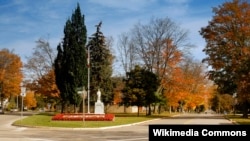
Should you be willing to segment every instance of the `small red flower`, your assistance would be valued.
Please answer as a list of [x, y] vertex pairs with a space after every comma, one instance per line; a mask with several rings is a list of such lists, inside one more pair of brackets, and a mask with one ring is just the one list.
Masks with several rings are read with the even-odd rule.
[[[114, 114], [84, 114], [84, 120], [87, 121], [114, 121], [115, 118]], [[61, 114], [57, 114], [52, 117], [52, 120], [65, 120], [63, 121], [67, 120], [68, 122], [68, 120], [73, 121], [78, 121], [83, 120], [83, 114], [79, 113], [78, 114], [60, 113]]]

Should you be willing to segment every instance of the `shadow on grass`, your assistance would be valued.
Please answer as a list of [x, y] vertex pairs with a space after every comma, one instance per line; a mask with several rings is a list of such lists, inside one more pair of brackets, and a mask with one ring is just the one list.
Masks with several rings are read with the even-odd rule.
[[160, 114], [156, 114], [146, 115], [146, 113], [140, 113], [139, 115], [136, 113], [112, 113], [115, 114], [116, 117], [140, 117], [155, 118], [165, 118], [173, 116], [175, 114], [164, 113]]

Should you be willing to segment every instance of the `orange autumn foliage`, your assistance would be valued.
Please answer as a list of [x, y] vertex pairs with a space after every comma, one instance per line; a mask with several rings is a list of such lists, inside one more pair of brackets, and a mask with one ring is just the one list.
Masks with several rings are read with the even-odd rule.
[[115, 86], [113, 91], [114, 91], [113, 105], [114, 104], [118, 104], [122, 102], [122, 89], [123, 89], [125, 84], [124, 83], [121, 78], [117, 77], [119, 78], [113, 78], [113, 79], [116, 84], [116, 86]]
[[34, 91], [28, 91], [27, 90], [26, 95], [24, 98], [24, 105], [29, 109], [30, 109], [37, 106], [37, 102], [35, 96]]
[[53, 98], [59, 98], [59, 91], [56, 85], [55, 80], [55, 75], [53, 70], [50, 71], [45, 75], [38, 80], [39, 87], [37, 87], [36, 91], [46, 97]]
[[183, 108], [187, 110], [194, 110], [197, 106], [202, 105], [206, 105], [204, 106], [208, 107], [208, 98], [209, 100], [211, 93], [212, 95], [212, 91], [209, 91], [209, 85], [206, 85], [207, 81], [202, 71], [202, 67], [200, 65], [193, 62], [187, 62], [187, 63], [183, 65], [179, 65], [177, 64], [172, 66], [172, 68], [168, 70], [167, 78], [166, 76], [164, 80], [163, 78], [162, 84], [164, 88], [164, 96], [166, 97], [167, 101], [167, 105], [170, 106], [175, 109], [179, 107], [181, 100], [183, 103]]
[[20, 84], [22, 80], [23, 76], [22, 71], [21, 73], [22, 63], [20, 57], [6, 49], [4, 49], [0, 51], [0, 82], [1, 92], [0, 90], [2, 100], [6, 98], [10, 98], [11, 94], [15, 96], [20, 94]]

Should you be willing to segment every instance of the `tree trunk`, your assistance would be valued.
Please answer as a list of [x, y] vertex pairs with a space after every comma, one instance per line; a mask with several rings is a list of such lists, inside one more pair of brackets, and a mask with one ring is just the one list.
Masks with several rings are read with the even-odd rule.
[[162, 113], [161, 112], [161, 104], [159, 104], [158, 109], [158, 114]]
[[246, 99], [243, 103], [243, 118], [248, 118], [248, 101]]
[[157, 113], [155, 112], [156, 110], [156, 104], [154, 104], [153, 107], [153, 113]]
[[171, 115], [172, 107], [173, 106], [170, 106], [169, 108], [169, 112]]
[[151, 104], [148, 105], [149, 109], [148, 114], [146, 115], [150, 116], [151, 114]]
[[64, 113], [65, 104], [66, 103], [62, 102], [61, 107], [61, 113]]
[[78, 105], [74, 104], [74, 113], [77, 113], [77, 106]]
[[139, 106], [137, 106], [138, 108], [137, 116], [139, 117]]
[[124, 106], [124, 113], [127, 113], [127, 109], [126, 111], [127, 107], [126, 105], [122, 105]]

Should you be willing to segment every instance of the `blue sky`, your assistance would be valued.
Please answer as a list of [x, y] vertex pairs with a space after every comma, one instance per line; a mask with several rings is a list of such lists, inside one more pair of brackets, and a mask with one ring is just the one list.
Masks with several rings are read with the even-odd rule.
[[76, 7], [77, 3], [80, 3], [81, 11], [85, 16], [85, 23], [87, 27], [87, 32], [88, 36], [95, 32], [95, 25], [102, 21], [102, 30], [105, 36], [112, 36], [116, 42], [117, 36], [124, 32], [128, 32], [134, 25], [140, 21], [145, 22], [149, 21], [152, 16], [159, 18], [163, 18], [167, 17], [180, 26], [183, 30], [188, 30], [189, 34], [190, 42], [196, 46], [191, 52], [195, 59], [200, 60], [205, 57], [204, 53], [202, 51], [205, 45], [205, 41], [200, 35], [198, 31], [203, 27], [207, 26], [208, 22], [213, 17], [212, 7], [216, 7], [224, 3], [227, 0], [77, 0], [9, 0], [0, 0], [0, 49], [7, 48], [13, 51], [21, 57], [24, 62], [26, 57], [31, 56], [34, 47], [36, 46], [35, 41], [41, 38], [48, 39], [52, 48], [56, 48], [56, 47], [63, 37], [63, 31], [66, 20], [71, 16]]

